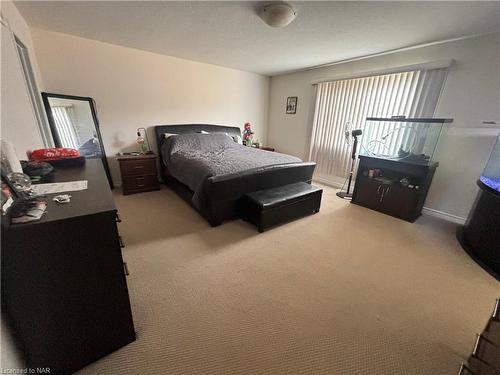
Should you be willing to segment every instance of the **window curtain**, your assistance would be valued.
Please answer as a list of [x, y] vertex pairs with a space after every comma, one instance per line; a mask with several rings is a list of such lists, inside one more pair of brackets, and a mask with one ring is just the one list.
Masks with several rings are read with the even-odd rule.
[[[317, 84], [315, 109], [312, 129], [309, 159], [317, 163], [316, 172], [320, 175], [345, 177], [349, 174], [350, 160], [350, 147], [346, 142], [344, 135], [345, 126], [347, 122], [351, 123], [353, 128], [363, 129], [366, 117], [388, 117], [402, 115], [409, 117], [432, 117], [434, 113], [446, 76], [447, 68], [426, 70], [418, 70], [367, 77], [326, 82]], [[385, 129], [381, 127], [373, 130], [378, 133], [370, 136], [382, 136]]]
[[62, 146], [68, 148], [79, 149], [79, 141], [75, 129], [73, 119], [73, 110], [71, 107], [63, 106], [51, 106], [51, 109], [58, 135], [61, 141]]

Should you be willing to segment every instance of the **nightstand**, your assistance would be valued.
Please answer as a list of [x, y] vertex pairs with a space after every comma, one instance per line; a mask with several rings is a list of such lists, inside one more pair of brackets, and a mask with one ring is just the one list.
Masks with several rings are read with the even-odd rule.
[[154, 190], [159, 190], [160, 186], [157, 174], [156, 160], [157, 156], [153, 154], [146, 154], [136, 156], [128, 155], [118, 156], [117, 161], [119, 162], [121, 174], [123, 194], [125, 195]]
[[274, 152], [276, 150], [273, 147], [259, 146], [259, 149], [263, 150], [268, 151]]

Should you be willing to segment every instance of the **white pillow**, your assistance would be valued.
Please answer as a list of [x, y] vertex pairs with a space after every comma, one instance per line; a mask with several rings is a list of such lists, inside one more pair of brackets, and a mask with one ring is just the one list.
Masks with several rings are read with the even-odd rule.
[[170, 137], [170, 136], [174, 136], [178, 134], [168, 133], [163, 133], [164, 139], [166, 139]]
[[223, 133], [225, 134], [231, 138], [234, 142], [242, 145], [243, 144], [242, 141], [242, 137], [238, 135], [235, 136], [230, 134], [226, 132], [227, 133]]

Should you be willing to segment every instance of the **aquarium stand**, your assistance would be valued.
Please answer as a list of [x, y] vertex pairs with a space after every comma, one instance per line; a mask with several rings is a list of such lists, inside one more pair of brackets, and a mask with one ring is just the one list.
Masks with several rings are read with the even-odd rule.
[[478, 185], [480, 189], [464, 226], [457, 229], [457, 237], [462, 247], [469, 255], [474, 260], [485, 270], [500, 281], [500, 194], [496, 191], [478, 180]]
[[419, 163], [360, 155], [360, 159], [357, 173], [352, 202], [359, 205], [396, 217], [411, 222], [415, 221], [420, 215], [434, 174], [438, 164], [437, 162]]

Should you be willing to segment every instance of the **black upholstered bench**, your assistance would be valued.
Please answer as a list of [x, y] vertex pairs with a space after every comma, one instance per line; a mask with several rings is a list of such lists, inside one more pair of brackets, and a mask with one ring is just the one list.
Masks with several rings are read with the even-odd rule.
[[245, 220], [257, 226], [260, 233], [267, 229], [276, 225], [314, 213], [319, 212], [322, 193], [322, 189], [316, 187], [304, 182], [301, 182], [270, 189], [258, 191], [246, 194], [242, 199], [241, 204], [241, 217]]

